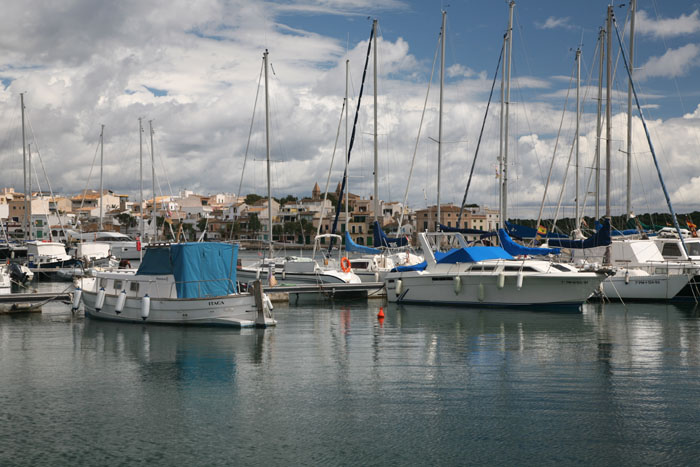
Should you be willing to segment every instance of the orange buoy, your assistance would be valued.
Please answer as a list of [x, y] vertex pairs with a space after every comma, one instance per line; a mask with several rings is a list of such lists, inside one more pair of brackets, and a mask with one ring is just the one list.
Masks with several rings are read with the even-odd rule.
[[380, 308], [379, 312], [377, 316], [379, 319], [383, 319], [385, 316], [384, 312], [383, 311], [383, 307], [380, 307]]
[[342, 257], [340, 265], [341, 265], [341, 270], [346, 273], [349, 273], [351, 270], [351, 264], [350, 260], [346, 257]]

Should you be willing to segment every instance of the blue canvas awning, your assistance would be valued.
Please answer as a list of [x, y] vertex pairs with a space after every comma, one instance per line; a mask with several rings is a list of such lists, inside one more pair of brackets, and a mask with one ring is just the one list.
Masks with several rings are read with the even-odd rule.
[[439, 264], [449, 264], [473, 262], [495, 259], [505, 259], [510, 260], [515, 259], [501, 247], [489, 246], [476, 246], [472, 247], [452, 249], [439, 257], [436, 253], [436, 262]]
[[175, 279], [178, 298], [197, 298], [228, 295], [236, 292], [236, 268], [238, 245], [210, 242], [173, 244], [166, 247], [147, 248], [142, 262], [136, 274], [145, 275], [173, 275]]

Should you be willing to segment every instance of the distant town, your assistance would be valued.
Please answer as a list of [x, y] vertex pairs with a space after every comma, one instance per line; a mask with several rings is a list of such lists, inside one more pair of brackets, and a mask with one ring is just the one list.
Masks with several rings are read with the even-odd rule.
[[[332, 233], [339, 188], [325, 196], [316, 183], [307, 197], [298, 198], [290, 195], [280, 199], [273, 199], [269, 210], [267, 198], [257, 194], [237, 195], [230, 193], [203, 195], [185, 189], [177, 196], [160, 196], [139, 202], [109, 190], [86, 190], [73, 196], [51, 196], [47, 193], [33, 192], [30, 198], [12, 188], [0, 188], [0, 216], [3, 240], [28, 238], [40, 240], [65, 241], [70, 239], [69, 231], [93, 232], [113, 231], [139, 237], [143, 218], [144, 241], [234, 240], [246, 244], [265, 243], [269, 241], [269, 211], [272, 216], [272, 241], [286, 244], [311, 245], [317, 232]], [[417, 231], [435, 230], [438, 213], [437, 205], [414, 211], [399, 202], [380, 200], [377, 220], [385, 231], [394, 235], [414, 237]], [[348, 193], [347, 223], [345, 205], [341, 206], [336, 233], [343, 235], [347, 229], [353, 241], [360, 245], [373, 246], [374, 200]], [[475, 205], [466, 207], [458, 224], [459, 205], [445, 204], [440, 206], [440, 223], [446, 226], [471, 229], [490, 230], [497, 228], [499, 220], [498, 211]]]

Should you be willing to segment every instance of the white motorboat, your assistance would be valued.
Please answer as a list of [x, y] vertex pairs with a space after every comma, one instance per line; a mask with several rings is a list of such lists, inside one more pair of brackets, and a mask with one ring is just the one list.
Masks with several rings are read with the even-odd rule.
[[[700, 268], [700, 238], [695, 237], [691, 237], [688, 231], [684, 229], [680, 229], [684, 238], [682, 243], [675, 230], [671, 232], [667, 229], [662, 229], [658, 236], [653, 239], [654, 243], [660, 248], [663, 259], [670, 262], [678, 262], [685, 263], [691, 266]], [[674, 298], [674, 300], [683, 301], [693, 301], [697, 302], [700, 298], [700, 275], [696, 272], [690, 279], [688, 283]], [[684, 242], [687, 252], [683, 247]]]
[[264, 327], [277, 324], [271, 314], [272, 306], [268, 298], [258, 288], [257, 295], [239, 292], [236, 279], [237, 245], [209, 242], [205, 243], [190, 243], [155, 246], [146, 249], [142, 263], [136, 271], [121, 269], [116, 270], [94, 271], [92, 277], [85, 277], [75, 280], [76, 286], [73, 308], [77, 309], [82, 298], [87, 316], [118, 321], [169, 324], [204, 325], [217, 325], [247, 327], [254, 326]]
[[[556, 308], [578, 307], [594, 293], [607, 274], [597, 271], [581, 271], [572, 265], [560, 264], [544, 260], [523, 259], [518, 261], [500, 247], [468, 247], [465, 238], [459, 233], [424, 233], [418, 234], [426, 264], [405, 268], [398, 268], [384, 276], [389, 302], [474, 306]], [[446, 252], [440, 252], [438, 246], [446, 239], [448, 245], [457, 244], [459, 248], [453, 248]]]
[[118, 259], [131, 260], [140, 259], [140, 248], [147, 246], [142, 244], [128, 235], [122, 233], [110, 231], [98, 231], [100, 232], [83, 233], [71, 232], [71, 238], [85, 243], [98, 242], [107, 244], [110, 248], [111, 254]]
[[35, 241], [26, 242], [27, 248], [27, 265], [33, 272], [46, 279], [54, 279], [57, 271], [66, 268], [80, 267], [81, 263], [68, 254], [64, 244], [57, 242]]
[[[319, 248], [318, 251], [322, 251], [324, 256], [320, 264], [312, 258], [293, 256], [267, 258], [250, 265], [238, 267], [238, 277], [241, 282], [247, 282], [258, 279], [263, 280], [265, 284], [276, 283], [288, 285], [324, 284], [333, 283], [360, 283], [361, 279], [348, 268], [345, 270], [341, 269], [340, 249], [337, 250], [337, 260], [323, 250]], [[337, 240], [339, 246], [341, 237], [333, 234], [325, 234], [316, 237], [316, 245], [321, 245], [320, 240], [333, 238]]]

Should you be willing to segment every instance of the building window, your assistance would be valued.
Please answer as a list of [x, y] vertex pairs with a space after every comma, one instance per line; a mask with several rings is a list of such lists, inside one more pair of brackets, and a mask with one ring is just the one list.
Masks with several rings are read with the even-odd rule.
[[424, 224], [423, 226], [424, 230], [427, 230], [428, 228], [428, 222], [426, 221], [422, 224]]

